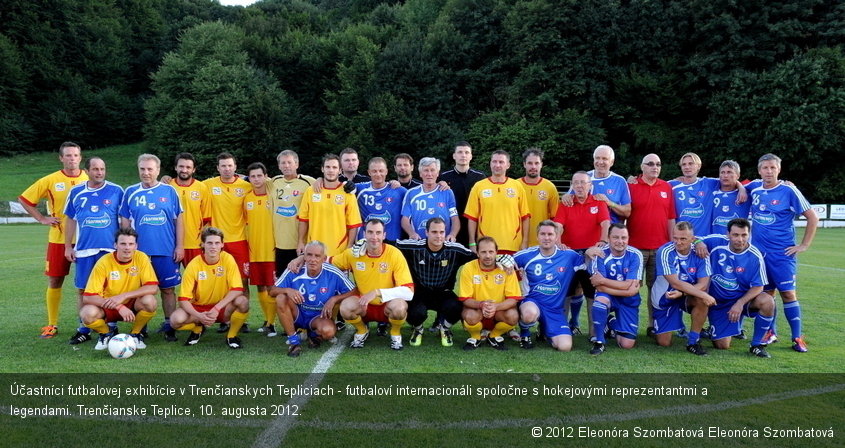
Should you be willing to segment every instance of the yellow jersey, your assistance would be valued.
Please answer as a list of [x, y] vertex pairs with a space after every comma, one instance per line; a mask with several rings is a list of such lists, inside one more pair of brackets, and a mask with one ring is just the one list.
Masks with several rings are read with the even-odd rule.
[[180, 291], [179, 301], [187, 301], [199, 305], [212, 305], [217, 303], [221, 300], [231, 291], [244, 291], [243, 284], [238, 266], [234, 258], [229, 253], [221, 251], [219, 261], [214, 264], [207, 264], [204, 255], [195, 257], [188, 265], [183, 273]]
[[211, 194], [211, 205], [212, 225], [224, 232], [224, 242], [234, 242], [246, 240], [246, 225], [243, 210], [243, 205], [246, 195], [253, 190], [250, 183], [237, 176], [232, 182], [225, 182], [218, 176], [204, 181]]
[[271, 202], [270, 196], [266, 194], [260, 195], [256, 194], [255, 191], [250, 191], [245, 198], [243, 211], [247, 225], [247, 239], [249, 247], [249, 258], [250, 262], [274, 262], [275, 260], [273, 224]]
[[537, 227], [539, 223], [545, 220], [550, 220], [555, 217], [560, 200], [557, 190], [553, 183], [547, 179], [541, 178], [537, 184], [530, 184], [526, 182], [524, 176], [518, 180], [522, 185], [526, 195], [529, 211], [531, 216], [528, 229], [524, 229], [529, 233], [528, 246], [530, 247], [538, 245], [537, 234]]
[[[358, 289], [362, 295], [374, 290], [384, 288], [391, 288], [401, 286], [413, 287], [413, 280], [406, 259], [396, 247], [384, 243], [382, 252], [377, 258], [366, 255], [356, 258], [352, 254], [352, 249], [346, 249], [339, 255], [332, 258], [331, 262], [341, 270], [350, 271]], [[377, 297], [370, 304], [381, 304], [381, 299]]]
[[530, 216], [525, 192], [520, 182], [510, 178], [501, 183], [495, 183], [489, 177], [476, 183], [470, 192], [464, 214], [466, 218], [476, 221], [478, 225], [477, 238], [484, 236], [490, 236], [494, 238], [500, 251], [518, 251], [522, 242], [522, 232], [530, 229], [521, 229], [521, 220]]
[[211, 199], [209, 190], [205, 183], [192, 179], [190, 184], [186, 186], [181, 186], [177, 182], [175, 177], [168, 183], [175, 188], [179, 196], [183, 211], [184, 235], [184, 249], [199, 249], [201, 244], [201, 233], [203, 226], [209, 224], [211, 220]]
[[499, 303], [507, 299], [522, 300], [521, 290], [515, 272], [509, 275], [498, 266], [489, 271], [482, 268], [478, 260], [474, 260], [465, 264], [460, 274], [458, 293], [460, 302], [470, 299], [481, 301], [491, 301], [495, 303]]
[[316, 181], [311, 176], [299, 175], [295, 178], [288, 180], [282, 174], [272, 178], [272, 185], [269, 192], [271, 203], [273, 222], [273, 231], [276, 248], [288, 250], [293, 250], [297, 248], [298, 240], [298, 222], [297, 218], [302, 200], [306, 189]]
[[35, 207], [44, 198], [47, 203], [47, 215], [59, 219], [59, 225], [50, 227], [48, 238], [49, 243], [64, 244], [64, 236], [63, 227], [65, 219], [64, 209], [68, 194], [74, 186], [87, 181], [89, 177], [85, 171], [80, 170], [80, 174], [74, 177], [66, 174], [63, 169], [41, 178], [34, 183], [19, 196], [20, 200], [31, 206]]
[[345, 193], [342, 184], [333, 189], [323, 187], [320, 193], [314, 193], [313, 188], [309, 186], [305, 191], [298, 217], [299, 221], [308, 222], [308, 232], [306, 236], [306, 242], [316, 240], [324, 243], [327, 248], [326, 256], [333, 256], [339, 254], [348, 247], [348, 229], [361, 227], [362, 222], [356, 197], [350, 193]]
[[118, 261], [116, 252], [104, 255], [96, 263], [88, 279], [84, 292], [85, 296], [99, 296], [106, 299], [124, 293], [134, 291], [145, 285], [159, 285], [149, 257], [144, 253], [136, 249], [131, 260], [125, 263]]

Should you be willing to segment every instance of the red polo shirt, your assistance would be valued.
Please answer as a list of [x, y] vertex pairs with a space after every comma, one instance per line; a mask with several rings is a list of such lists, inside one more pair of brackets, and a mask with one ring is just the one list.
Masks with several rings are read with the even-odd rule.
[[658, 179], [653, 185], [649, 185], [639, 176], [636, 183], [628, 185], [631, 196], [631, 214], [627, 220], [627, 225], [629, 232], [629, 244], [637, 249], [646, 250], [657, 249], [669, 241], [668, 234], [668, 220], [676, 218], [672, 187], [665, 181]]
[[561, 241], [572, 249], [586, 249], [592, 246], [604, 237], [601, 233], [601, 222], [610, 220], [609, 210], [605, 202], [595, 200], [589, 195], [584, 203], [579, 203], [577, 199], [573, 198], [574, 202], [571, 208], [560, 204], [553, 221], [563, 224], [564, 230]]

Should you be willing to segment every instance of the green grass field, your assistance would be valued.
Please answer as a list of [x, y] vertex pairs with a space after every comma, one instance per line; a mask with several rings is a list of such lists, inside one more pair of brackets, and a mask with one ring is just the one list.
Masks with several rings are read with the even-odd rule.
[[[611, 346], [603, 356], [590, 357], [587, 336], [576, 336], [573, 353], [559, 353], [541, 344], [529, 352], [508, 341], [511, 350], [502, 353], [486, 347], [467, 353], [460, 349], [466, 333], [456, 325], [454, 348], [442, 348], [432, 333], [427, 333], [421, 346], [393, 352], [386, 339], [372, 336], [364, 349], [354, 351], [341, 344], [306, 349], [298, 360], [286, 357], [283, 337], [267, 338], [255, 332], [243, 336], [244, 350], [228, 350], [221, 335], [209, 331], [195, 348], [176, 343], [166, 343], [160, 335], [150, 336], [147, 349], [126, 360], [113, 360], [107, 353], [94, 351], [92, 342], [72, 347], [66, 341], [76, 327], [75, 290], [70, 276], [64, 285], [59, 337], [48, 341], [37, 338], [45, 319], [43, 261], [47, 229], [38, 225], [1, 225], [0, 234], [0, 300], [0, 435], [0, 447], [37, 443], [77, 447], [106, 433], [113, 444], [143, 442], [148, 446], [208, 443], [262, 447], [307, 444], [334, 448], [388, 443], [406, 446], [458, 446], [532, 443], [541, 446], [654, 446], [683, 440], [692, 447], [715, 442], [722, 446], [842, 446], [845, 417], [845, 350], [838, 340], [845, 312], [837, 303], [845, 286], [845, 229], [821, 229], [811, 249], [800, 257], [799, 292], [809, 353], [795, 354], [787, 341], [770, 346], [772, 360], [755, 359], [747, 353], [747, 341], [735, 341], [732, 349], [697, 358], [685, 352], [681, 338], [666, 350], [640, 334], [638, 347], [627, 352]], [[334, 396], [219, 396], [184, 393], [151, 397], [113, 399], [107, 396], [22, 396], [11, 393], [19, 386], [86, 384], [107, 387], [131, 387], [153, 384], [178, 388], [194, 384], [210, 387], [297, 385], [304, 384], [332, 385]], [[699, 393], [693, 396], [595, 397], [565, 397], [531, 393], [558, 386], [609, 391], [618, 386], [655, 387], [673, 385], [691, 387]], [[11, 201], [35, 178], [57, 168], [55, 158], [40, 155], [8, 162], [23, 167], [14, 175], [2, 174], [0, 198]], [[94, 417], [80, 415], [79, 404], [92, 407], [138, 405], [152, 412], [152, 404], [185, 407], [188, 416]], [[134, 158], [144, 147], [133, 145], [97, 152], [107, 160], [110, 179], [125, 185], [135, 182]], [[471, 396], [398, 396], [399, 387], [469, 386]], [[782, 439], [763, 434], [773, 428], [832, 428], [836, 435]], [[72, 416], [19, 418], [14, 407], [66, 406]], [[704, 430], [705, 435], [637, 436], [635, 431], [668, 429]], [[527, 391], [527, 397], [502, 396], [480, 397], [480, 387]], [[346, 386], [389, 387], [390, 393], [349, 394]], [[263, 321], [254, 293], [249, 323], [255, 329]], [[710, 436], [711, 427], [746, 433]], [[263, 415], [259, 412], [290, 411], [295, 405], [298, 415]], [[781, 333], [788, 334], [786, 321], [779, 317]], [[154, 330], [162, 320], [161, 313], [149, 325]], [[342, 343], [349, 340], [351, 329], [339, 335]], [[407, 341], [411, 328], [402, 331]], [[641, 324], [646, 310], [641, 306]]]

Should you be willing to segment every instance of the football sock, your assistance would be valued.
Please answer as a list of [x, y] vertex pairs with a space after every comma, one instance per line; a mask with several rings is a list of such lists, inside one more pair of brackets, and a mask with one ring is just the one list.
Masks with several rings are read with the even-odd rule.
[[762, 339], [773, 323], [775, 317], [770, 317], [759, 315], [754, 319], [754, 327], [752, 339], [751, 346], [756, 346], [761, 344]]
[[287, 337], [287, 341], [289, 345], [300, 345], [301, 343], [300, 337], [298, 332], [295, 333]]
[[46, 291], [46, 304], [48, 325], [57, 326], [58, 322], [58, 318], [61, 300], [62, 298], [62, 292], [61, 288], [50, 288], [48, 287]]
[[243, 313], [239, 311], [234, 311], [231, 316], [230, 321], [230, 327], [227, 334], [227, 338], [231, 338], [236, 337], [241, 328], [246, 321], [248, 317], [248, 313]]
[[389, 319], [390, 325], [391, 323], [390, 330], [390, 335], [393, 336], [401, 336], [401, 329], [405, 322], [405, 319], [398, 320], [394, 319]]
[[490, 333], [489, 337], [494, 338], [501, 336], [506, 333], [515, 328], [514, 326], [503, 322], [496, 322], [494, 328]]
[[91, 323], [86, 325], [87, 327], [92, 329], [98, 333], [105, 334], [109, 332], [108, 324], [102, 319], [98, 319]]
[[183, 331], [190, 331], [195, 332], [195, 330], [198, 326], [196, 324], [192, 323], [188, 323], [176, 329], [176, 330]]
[[692, 345], [696, 343], [700, 340], [700, 333], [691, 331], [688, 334], [688, 345]]
[[531, 329], [535, 324], [536, 323], [528, 324], [525, 323], [520, 320], [519, 322], [520, 332], [520, 336], [522, 337], [526, 337], [530, 336], [531, 332]]
[[584, 296], [582, 293], [581, 295], [571, 296], [570, 301], [570, 314], [569, 327], [580, 327], [579, 319], [579, 315], [584, 301]]
[[360, 316], [354, 319], [346, 321], [347, 323], [354, 326], [356, 330], [356, 334], [362, 334], [367, 333], [368, 329], [367, 325], [363, 321], [362, 317]]
[[608, 306], [597, 300], [593, 302], [592, 311], [594, 331], [597, 342], [605, 343], [606, 342], [604, 334], [605, 327], [607, 324], [608, 310]]
[[78, 320], [80, 324], [81, 325], [77, 328], [77, 332], [81, 334], [90, 334], [91, 329], [87, 327], [82, 323], [82, 319], [80, 317]]
[[269, 291], [259, 291], [258, 294], [260, 305], [262, 309], [266, 323], [266, 327], [274, 324], [276, 317], [276, 303], [274, 298], [269, 295]]
[[145, 310], [141, 310], [136, 313], [136, 317], [131, 330], [131, 334], [138, 334], [141, 330], [149, 321], [155, 314], [155, 312], [150, 312]]
[[784, 314], [790, 326], [792, 339], [801, 337], [802, 332], [801, 315], [801, 311], [799, 302], [798, 300], [784, 304]]
[[463, 325], [465, 329], [469, 334], [471, 338], [478, 340], [482, 339], [481, 338], [481, 333], [483, 326], [481, 322], [474, 325], [470, 325], [465, 321], [463, 321]]

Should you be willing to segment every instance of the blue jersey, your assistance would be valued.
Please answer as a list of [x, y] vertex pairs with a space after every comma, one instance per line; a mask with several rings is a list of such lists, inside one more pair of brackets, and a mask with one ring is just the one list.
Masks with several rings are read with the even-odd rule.
[[426, 224], [428, 220], [434, 217], [439, 217], [443, 219], [446, 225], [446, 235], [450, 234], [451, 230], [451, 216], [458, 216], [455, 197], [452, 190], [441, 191], [436, 185], [433, 191], [425, 192], [424, 187], [420, 185], [409, 190], [405, 197], [402, 208], [402, 215], [408, 217], [417, 234], [424, 238], [426, 234]]
[[321, 272], [315, 277], [308, 276], [307, 268], [303, 267], [300, 274], [296, 274], [286, 269], [274, 285], [281, 288], [289, 288], [298, 290], [304, 299], [303, 303], [298, 305], [300, 312], [310, 317], [319, 315], [325, 305], [332, 296], [346, 293], [353, 290], [354, 286], [347, 276], [334, 266], [323, 262]]
[[546, 256], [541, 253], [538, 245], [518, 252], [514, 255], [517, 266], [524, 270], [530, 290], [525, 295], [525, 299], [532, 299], [546, 307], [562, 308], [566, 294], [577, 267], [584, 264], [584, 257], [573, 250], [561, 250], [556, 248], [552, 255]]
[[120, 212], [120, 216], [131, 220], [132, 226], [138, 233], [138, 249], [150, 256], [172, 256], [175, 249], [176, 239], [176, 222], [178, 217], [182, 212], [181, 203], [177, 191], [170, 185], [159, 182], [151, 188], [143, 188], [140, 183], [130, 186], [126, 190]]
[[[798, 189], [781, 182], [768, 190], [760, 186], [751, 190], [751, 217], [754, 224], [750, 242], [759, 248], [763, 254], [782, 255], [785, 248], [795, 245], [795, 232], [793, 221], [797, 216], [810, 209], [810, 205]], [[749, 185], [760, 185], [755, 182]]]
[[[631, 199], [627, 181], [621, 176], [611, 171], [608, 176], [601, 178], [596, 178], [594, 170], [587, 171], [592, 181], [592, 194], [605, 194], [611, 201], [620, 205], [627, 205], [631, 203]], [[610, 208], [611, 223], [615, 223], [624, 221]]]
[[97, 189], [88, 188], [88, 181], [75, 186], [69, 193], [64, 212], [67, 217], [76, 220], [77, 226], [75, 251], [76, 257], [85, 257], [97, 254], [101, 251], [114, 251], [114, 243], [115, 235], [119, 227], [119, 210], [123, 199], [124, 191], [122, 187], [107, 181]]
[[[621, 256], [617, 257], [612, 255], [610, 247], [605, 247], [603, 251], [605, 255], [604, 258], [597, 258], [593, 260], [591, 267], [591, 273], [599, 273], [606, 278], [618, 281], [636, 280], [641, 281], [643, 277], [643, 258], [642, 254], [638, 249], [628, 246], [625, 253]], [[638, 297], [639, 293], [634, 296]]]
[[[385, 224], [385, 239], [395, 241], [401, 238], [401, 213], [403, 200], [407, 191], [404, 187], [392, 188], [387, 184], [378, 190], [371, 186], [371, 182], [356, 183], [357, 191], [356, 195], [362, 220], [365, 224], [369, 219], [379, 219]], [[358, 238], [364, 238], [365, 226], [361, 226], [358, 232]]]
[[686, 221], [693, 225], [694, 235], [706, 235], [712, 233], [711, 228], [710, 208], [709, 205], [711, 196], [714, 191], [720, 189], [720, 183], [718, 179], [701, 177], [691, 184], [685, 184], [679, 181], [673, 180], [669, 182], [673, 189], [673, 193], [677, 217], [676, 221]]
[[709, 258], [699, 258], [692, 249], [688, 255], [682, 255], [677, 251], [674, 243], [670, 242], [665, 244], [658, 249], [656, 253], [656, 274], [659, 280], [666, 275], [677, 275], [680, 280], [694, 285], [699, 279], [711, 276], [711, 268]]
[[[756, 247], [751, 245], [739, 254], [731, 251], [729, 245], [721, 245], [713, 248], [710, 252], [710, 261], [712, 273], [709, 289], [709, 294], [719, 302], [737, 301], [752, 288], [766, 285], [766, 278], [765, 266], [762, 255]], [[716, 236], [705, 238], [708, 246], [721, 239]]]
[[727, 225], [732, 219], [739, 218], [748, 218], [750, 210], [751, 202], [750, 198], [741, 204], [737, 204], [738, 190], [726, 191], [717, 190], [712, 192], [709, 199], [709, 203], [711, 226], [709, 232], [695, 235], [706, 235], [709, 233], [725, 235], [727, 234]]

